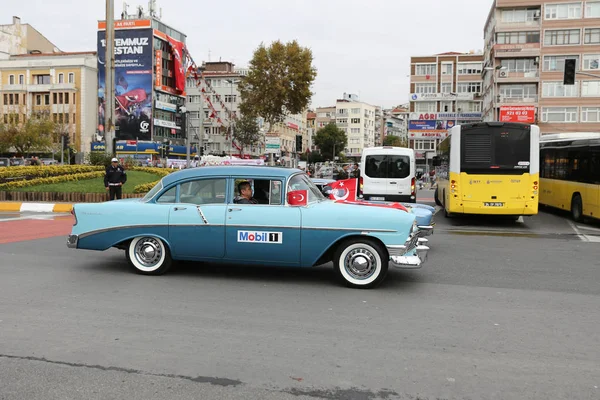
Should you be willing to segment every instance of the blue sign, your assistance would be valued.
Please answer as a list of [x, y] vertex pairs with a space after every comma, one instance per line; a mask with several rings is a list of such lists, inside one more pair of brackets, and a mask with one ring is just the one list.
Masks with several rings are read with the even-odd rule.
[[434, 120], [413, 120], [409, 121], [409, 130], [411, 131], [426, 130], [436, 130], [436, 121]]
[[[135, 141], [117, 141], [115, 151], [118, 154], [137, 154], [142, 153], [143, 158], [145, 155], [160, 154], [161, 143], [151, 142], [138, 142], [136, 147]], [[186, 156], [186, 146], [180, 145], [169, 145], [169, 156]], [[91, 145], [91, 152], [105, 152], [106, 147], [104, 142], [93, 142]], [[190, 153], [193, 157], [197, 152], [197, 148], [193, 145], [190, 149]]]

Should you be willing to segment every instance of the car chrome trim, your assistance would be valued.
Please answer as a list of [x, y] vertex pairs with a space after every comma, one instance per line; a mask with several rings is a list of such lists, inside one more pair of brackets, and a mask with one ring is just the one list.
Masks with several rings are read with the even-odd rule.
[[67, 238], [67, 247], [70, 248], [77, 248], [78, 240], [79, 239], [78, 235], [69, 235]]
[[[98, 234], [118, 230], [128, 229], [145, 228], [170, 227], [188, 226], [192, 226], [203, 227], [208, 225], [204, 224], [192, 223], [187, 224], [148, 224], [132, 225], [118, 226], [107, 228], [99, 229], [91, 231], [86, 232], [79, 235], [79, 239]], [[216, 227], [225, 226], [224, 224], [208, 224], [212, 227]]]
[[367, 234], [372, 232], [387, 233], [396, 233], [396, 230], [384, 229], [376, 229], [354, 228], [343, 228], [323, 227], [302, 227], [303, 230], [314, 230], [337, 231], [342, 231], [359, 232], [362, 234]]
[[300, 229], [302, 228], [298, 226], [294, 226], [272, 225], [268, 225], [246, 224], [228, 224], [226, 225], [229, 229], [229, 227], [236, 228], [248, 228], [269, 229]]
[[425, 246], [418, 246], [416, 249], [415, 255], [411, 256], [390, 256], [389, 262], [391, 266], [396, 268], [403, 269], [418, 269], [422, 267], [426, 260], [429, 247]]
[[204, 223], [204, 224], [208, 225], [209, 223], [206, 218], [200, 206], [196, 206], [197, 210]]

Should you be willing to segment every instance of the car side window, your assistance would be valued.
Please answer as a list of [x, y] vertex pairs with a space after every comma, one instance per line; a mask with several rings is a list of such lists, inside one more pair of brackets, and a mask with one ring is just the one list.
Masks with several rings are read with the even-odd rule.
[[180, 185], [180, 195], [179, 202], [199, 205], [206, 204], [224, 204], [226, 201], [226, 178], [212, 178], [210, 179], [203, 179], [186, 182]]
[[267, 205], [283, 205], [282, 194], [283, 181], [279, 180], [247, 178], [236, 178], [232, 181], [234, 185], [233, 190], [233, 202], [236, 203], [241, 195], [238, 189], [239, 184], [243, 182], [247, 182], [251, 185], [252, 191], [252, 197], [256, 203], [254, 204]]
[[174, 186], [168, 190], [161, 195], [160, 196], [156, 201], [158, 203], [165, 204], [172, 203], [176, 203], [177, 186]]

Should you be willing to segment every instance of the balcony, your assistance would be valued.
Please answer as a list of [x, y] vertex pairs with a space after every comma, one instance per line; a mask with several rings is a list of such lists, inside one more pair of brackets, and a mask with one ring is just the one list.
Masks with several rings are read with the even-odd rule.
[[498, 21], [496, 25], [496, 32], [511, 31], [528, 31], [537, 30], [541, 28], [541, 18], [534, 20], [530, 21], [518, 22], [506, 22]]
[[514, 82], [518, 83], [523, 82], [539, 82], [540, 74], [539, 70], [535, 69], [533, 70], [515, 72], [517, 71], [504, 70], [498, 71], [497, 76], [497, 83], [509, 83]]
[[62, 91], [77, 90], [75, 83], [60, 83], [58, 84], [39, 84], [27, 85], [26, 88], [27, 91], [33, 93], [41, 93], [53, 91]]
[[538, 96], [518, 97], [505, 97], [501, 95], [500, 95], [498, 100], [498, 104], [511, 104], [509, 105], [519, 104], [534, 105], [538, 103]]
[[525, 43], [523, 44], [495, 44], [493, 48], [494, 50], [494, 55], [496, 58], [535, 57], [540, 56], [540, 43]]
[[26, 91], [27, 89], [27, 85], [21, 84], [11, 84], [13, 85], [7, 84], [9, 85], [3, 85], [2, 87], [2, 91], [11, 92]]

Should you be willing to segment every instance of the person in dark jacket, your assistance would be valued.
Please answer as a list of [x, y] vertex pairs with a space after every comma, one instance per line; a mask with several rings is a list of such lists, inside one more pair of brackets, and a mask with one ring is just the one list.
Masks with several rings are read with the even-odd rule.
[[239, 204], [258, 204], [258, 201], [253, 197], [252, 188], [250, 182], [245, 181], [238, 184], [238, 190], [241, 196], [237, 196], [234, 200], [234, 203]]
[[117, 158], [112, 158], [110, 166], [106, 168], [106, 173], [104, 179], [104, 184], [107, 191], [109, 191], [110, 200], [118, 199], [122, 199], [122, 185], [126, 183], [127, 177], [125, 170], [119, 163]]

